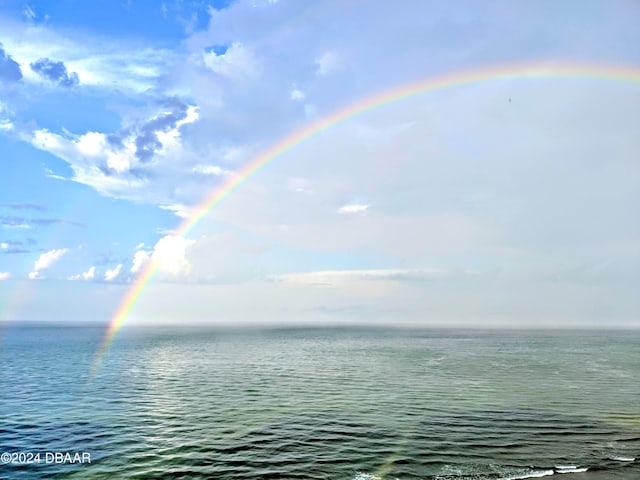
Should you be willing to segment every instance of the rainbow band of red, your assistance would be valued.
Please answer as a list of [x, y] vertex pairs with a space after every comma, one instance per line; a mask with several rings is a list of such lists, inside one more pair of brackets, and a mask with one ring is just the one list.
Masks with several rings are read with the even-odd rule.
[[[575, 78], [598, 79], [613, 81], [640, 83], [640, 68], [628, 66], [612, 66], [558, 63], [546, 63], [529, 65], [510, 65], [478, 70], [465, 71], [433, 77], [397, 87], [356, 102], [310, 124], [275, 143], [248, 163], [244, 168], [229, 178], [212, 192], [175, 231], [175, 235], [184, 235], [228, 195], [250, 177], [267, 164], [313, 136], [348, 119], [373, 109], [423, 93], [435, 90], [500, 79]], [[155, 262], [150, 261], [135, 281], [118, 307], [109, 324], [105, 335], [96, 353], [92, 371], [97, 371], [104, 356], [115, 336], [122, 326], [140, 296], [159, 267]]]

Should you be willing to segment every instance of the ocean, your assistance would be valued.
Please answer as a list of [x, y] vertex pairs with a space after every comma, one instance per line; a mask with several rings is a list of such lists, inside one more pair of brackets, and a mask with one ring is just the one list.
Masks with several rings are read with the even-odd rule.
[[167, 479], [172, 478], [376, 480], [383, 479], [486, 480], [560, 477], [564, 480], [640, 479], [640, 331], [479, 331], [363, 328], [283, 328], [227, 331], [202, 328], [128, 328], [119, 333], [94, 376], [90, 369], [104, 329], [84, 327], [7, 326], [0, 328], [0, 478], [5, 479]]

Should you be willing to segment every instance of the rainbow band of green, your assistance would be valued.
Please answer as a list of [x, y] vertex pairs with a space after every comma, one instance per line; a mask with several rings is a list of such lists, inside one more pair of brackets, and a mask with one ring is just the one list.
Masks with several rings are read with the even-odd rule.
[[[435, 90], [492, 80], [521, 78], [526, 79], [563, 77], [568, 78], [587, 78], [640, 83], [640, 67], [613, 66], [555, 63], [556, 64], [512, 65], [496, 67], [489, 69], [466, 71], [434, 77], [398, 87], [356, 102], [308, 125], [275, 143], [212, 192], [175, 231], [175, 236], [184, 235], [226, 197], [245, 181], [267, 164], [313, 136], [350, 118], [376, 108], [423, 93]], [[158, 265], [151, 260], [135, 281], [114, 314], [95, 357], [93, 371], [98, 369], [102, 359], [117, 332], [122, 326], [144, 289], [158, 269]]]

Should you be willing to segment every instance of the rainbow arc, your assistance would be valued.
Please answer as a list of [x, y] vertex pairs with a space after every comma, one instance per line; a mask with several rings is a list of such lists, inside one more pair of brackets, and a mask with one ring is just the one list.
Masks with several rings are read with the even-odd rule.
[[[356, 102], [338, 110], [327, 116], [310, 123], [299, 130], [279, 140], [254, 158], [245, 166], [235, 174], [230, 176], [198, 205], [193, 210], [191, 216], [183, 221], [175, 231], [175, 236], [184, 236], [215, 207], [249, 178], [271, 162], [312, 137], [351, 118], [377, 108], [420, 94], [448, 88], [483, 82], [512, 79], [541, 79], [558, 78], [599, 79], [609, 81], [640, 83], [640, 68], [634, 66], [598, 65], [559, 63], [535, 63], [537, 64], [510, 65], [463, 71], [431, 77], [384, 91]], [[157, 262], [150, 261], [135, 280], [114, 313], [101, 343], [95, 355], [91, 376], [98, 371], [104, 357], [117, 333], [121, 328], [146, 287], [157, 272], [158, 266]]]

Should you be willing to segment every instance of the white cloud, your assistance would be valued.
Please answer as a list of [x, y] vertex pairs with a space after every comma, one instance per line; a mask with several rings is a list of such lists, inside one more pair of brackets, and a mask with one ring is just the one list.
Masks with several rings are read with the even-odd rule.
[[217, 55], [214, 51], [207, 52], [203, 52], [202, 57], [205, 66], [215, 73], [234, 80], [250, 80], [257, 77], [259, 73], [257, 61], [250, 47], [246, 46], [241, 43], [233, 43], [223, 54]]
[[[82, 85], [96, 87], [112, 91], [139, 94], [157, 86], [157, 82], [173, 59], [174, 54], [168, 50], [137, 45], [138, 48], [132, 48], [130, 43], [112, 38], [91, 37], [73, 30], [55, 30], [44, 24], [22, 23], [12, 23], [0, 17], [0, 26], [3, 31], [2, 43], [7, 51], [11, 52], [12, 58], [22, 66], [22, 71], [25, 81], [31, 84], [37, 84], [42, 88], [47, 88], [47, 82], [27, 66], [41, 58], [51, 58], [57, 61], [63, 61], [69, 70], [78, 73]], [[32, 20], [36, 13], [28, 6], [24, 10], [25, 16]]]
[[336, 53], [332, 52], [325, 52], [316, 60], [317, 68], [317, 73], [320, 75], [327, 75], [339, 69], [341, 65], [341, 59]]
[[[42, 129], [34, 131], [30, 141], [35, 147], [53, 154], [66, 161], [74, 172], [73, 180], [91, 186], [101, 193], [120, 198], [139, 199], [148, 194], [146, 178], [141, 178], [139, 170], [155, 171], [174, 171], [176, 159], [184, 155], [184, 149], [181, 137], [181, 130], [183, 126], [197, 121], [199, 117], [196, 106], [187, 106], [185, 110], [174, 113], [165, 113], [154, 116], [138, 125], [124, 129], [117, 142], [112, 141], [104, 133], [90, 132], [80, 135], [61, 135]], [[169, 176], [165, 176], [163, 180], [172, 182]], [[173, 185], [167, 189], [173, 190]], [[149, 162], [152, 157], [154, 162]]]
[[23, 9], [22, 12], [23, 16], [29, 21], [33, 21], [36, 17], [36, 14], [32, 7], [28, 4], [26, 4]]
[[41, 273], [44, 270], [48, 269], [70, 250], [68, 249], [54, 249], [40, 255], [38, 259], [34, 264], [33, 271], [28, 274], [29, 279], [35, 279], [42, 278]]
[[0, 249], [7, 249], [9, 248], [9, 244], [5, 242], [1, 242], [0, 245]]
[[90, 280], [94, 278], [95, 276], [95, 266], [91, 266], [88, 271], [82, 273], [82, 278], [85, 280]]
[[172, 234], [168, 234], [161, 238], [155, 245], [152, 251], [139, 250], [134, 253], [131, 270], [129, 271], [133, 274], [138, 274], [152, 261], [156, 264], [158, 273], [162, 278], [174, 280], [175, 279], [188, 279], [192, 269], [192, 265], [189, 256], [189, 251], [196, 241]]
[[233, 172], [216, 165], [207, 165], [199, 164], [192, 168], [192, 172], [198, 174], [220, 176], [227, 176], [232, 174]]
[[106, 141], [106, 135], [100, 133], [92, 132], [76, 137], [69, 138], [44, 130], [36, 130], [33, 135], [31, 142], [35, 147], [55, 155], [68, 162], [74, 172], [73, 180], [89, 185], [102, 193], [117, 196], [120, 192], [124, 192], [141, 187], [145, 183], [141, 181], [104, 173], [103, 168], [111, 169], [116, 173], [128, 172], [135, 161], [134, 157], [135, 149], [133, 141], [126, 143], [121, 151], [116, 151], [109, 146]]
[[111, 269], [108, 269], [105, 273], [104, 277], [105, 281], [114, 281], [120, 274], [123, 266], [122, 264], [118, 264], [115, 268]]
[[302, 100], [305, 98], [305, 94], [298, 88], [294, 85], [291, 91], [290, 98], [293, 100]]
[[[192, 124], [198, 121], [200, 117], [197, 106], [193, 105], [188, 105], [185, 114], [184, 112], [184, 117], [178, 120], [169, 128], [157, 130], [155, 133], [166, 151], [175, 151], [180, 145], [180, 127], [187, 125]], [[174, 112], [163, 112], [164, 115], [172, 115]], [[158, 120], [160, 116], [155, 116], [152, 120]]]
[[[136, 274], [141, 271], [151, 258], [148, 252], [139, 249], [134, 253], [133, 263], [130, 271], [132, 274]], [[140, 248], [145, 245], [142, 243]]]
[[187, 239], [181, 236], [167, 235], [159, 240], [154, 247], [152, 255], [153, 261], [157, 263], [159, 273], [167, 275], [171, 277], [187, 277], [191, 270], [191, 265], [187, 257], [187, 249], [196, 242], [193, 240]]
[[175, 204], [171, 205], [160, 205], [159, 208], [169, 211], [173, 213], [178, 217], [184, 219], [189, 218], [192, 214], [192, 210], [191, 208], [181, 204]]
[[338, 213], [343, 214], [348, 214], [363, 213], [367, 211], [370, 205], [362, 204], [347, 204], [337, 209]]
[[91, 280], [95, 278], [95, 273], [96, 269], [95, 266], [91, 266], [87, 271], [80, 274], [69, 277], [70, 280], [82, 280], [80, 279], [87, 281]]
[[56, 262], [64, 255], [70, 250], [67, 249], [54, 249], [40, 255], [39, 259], [35, 262], [34, 267], [34, 271], [41, 271], [50, 267], [54, 263]]
[[283, 282], [291, 284], [327, 287], [336, 287], [351, 284], [355, 282], [375, 280], [380, 281], [415, 281], [419, 280], [443, 278], [454, 273], [443, 269], [364, 269], [360, 270], [346, 270], [318, 271], [273, 275], [267, 276], [270, 281]]
[[3, 228], [8, 229], [24, 230], [33, 228], [31, 226], [31, 225], [23, 223], [21, 224], [13, 224], [3, 223], [2, 226]]
[[204, 235], [194, 240], [170, 233], [158, 240], [152, 250], [139, 250], [134, 253], [131, 269], [132, 275], [140, 274], [153, 260], [160, 280], [185, 281], [191, 283], [241, 283], [252, 279], [264, 277], [265, 273], [260, 260], [270, 247], [262, 242], [250, 241], [227, 232], [213, 235]]
[[10, 272], [0, 272], [0, 281], [5, 280], [10, 278], [11, 276]]

